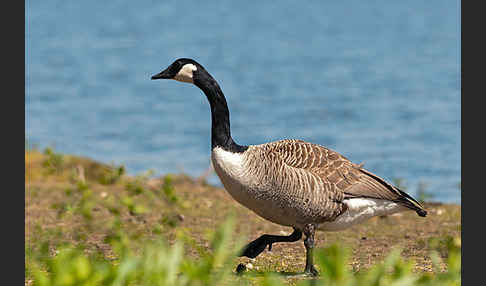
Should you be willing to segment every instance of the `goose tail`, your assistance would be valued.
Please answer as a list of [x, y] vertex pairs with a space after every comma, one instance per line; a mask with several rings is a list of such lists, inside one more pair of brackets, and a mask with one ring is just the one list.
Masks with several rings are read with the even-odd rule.
[[403, 191], [397, 188], [396, 188], [400, 194], [401, 196], [398, 202], [411, 209], [415, 211], [421, 217], [426, 217], [427, 213], [427, 212], [424, 208], [419, 202]]

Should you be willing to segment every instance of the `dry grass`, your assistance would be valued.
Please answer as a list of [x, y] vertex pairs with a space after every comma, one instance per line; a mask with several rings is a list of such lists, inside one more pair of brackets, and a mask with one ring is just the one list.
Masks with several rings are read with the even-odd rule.
[[[175, 240], [179, 231], [194, 239], [194, 247], [186, 250], [192, 255], [198, 256], [197, 248], [209, 249], [208, 234], [224, 221], [229, 214], [234, 214], [236, 221], [236, 235], [244, 241], [250, 241], [263, 234], [288, 234], [292, 230], [264, 220], [236, 202], [223, 189], [212, 186], [183, 175], [171, 175], [156, 179], [142, 176], [132, 177], [124, 175], [116, 166], [111, 166], [80, 157], [33, 151], [26, 153], [26, 171], [25, 234], [26, 244], [34, 249], [40, 247], [40, 242], [48, 240], [51, 253], [55, 251], [57, 245], [67, 242], [86, 246], [86, 251], [98, 251], [107, 259], [114, 259], [116, 255], [109, 243], [114, 224], [120, 223], [130, 238], [142, 245], [147, 241], [165, 238], [172, 244]], [[377, 217], [342, 232], [318, 232], [316, 236], [317, 248], [336, 243], [352, 248], [352, 257], [349, 267], [356, 272], [366, 269], [379, 262], [394, 248], [400, 248], [402, 257], [415, 261], [415, 271], [426, 272], [433, 271], [430, 250], [436, 248], [444, 259], [448, 255], [445, 246], [446, 238], [461, 236], [461, 206], [430, 203], [426, 205], [429, 215], [425, 218], [418, 217], [413, 211], [386, 217]], [[265, 251], [257, 259], [239, 258], [239, 262], [251, 264], [254, 273], [273, 272], [298, 272], [303, 270], [305, 262], [305, 253], [302, 241], [294, 243], [275, 244], [271, 252]], [[442, 263], [441, 267], [444, 271], [448, 267]]]

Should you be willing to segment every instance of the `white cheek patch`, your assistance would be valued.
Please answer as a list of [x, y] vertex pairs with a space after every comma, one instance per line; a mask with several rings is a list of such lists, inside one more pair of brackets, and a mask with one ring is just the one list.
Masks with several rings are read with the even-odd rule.
[[176, 75], [174, 78], [176, 80], [183, 82], [193, 83], [193, 71], [197, 71], [197, 67], [193, 64], [185, 64]]

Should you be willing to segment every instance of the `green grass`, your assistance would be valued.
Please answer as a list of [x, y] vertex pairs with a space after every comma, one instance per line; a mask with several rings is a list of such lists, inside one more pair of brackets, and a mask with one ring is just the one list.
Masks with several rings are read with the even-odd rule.
[[[290, 283], [285, 276], [269, 272], [262, 275], [248, 274], [237, 276], [233, 271], [236, 259], [236, 252], [241, 243], [233, 244], [234, 219], [229, 218], [211, 236], [209, 250], [199, 249], [199, 258], [188, 256], [184, 249], [191, 247], [190, 238], [181, 233], [176, 243], [170, 246], [163, 240], [147, 244], [138, 252], [134, 252], [130, 245], [131, 241], [120, 228], [110, 239], [110, 244], [115, 249], [118, 258], [111, 261], [103, 258], [101, 253], [86, 253], [82, 246], [62, 245], [53, 254], [49, 254], [47, 242], [43, 242], [38, 251], [26, 246], [26, 275], [33, 280], [34, 285], [183, 285], [280, 285]], [[376, 264], [368, 270], [355, 274], [348, 268], [350, 253], [349, 249], [336, 245], [318, 249], [315, 253], [315, 260], [322, 274], [319, 278], [292, 281], [299, 285], [461, 285], [461, 260], [460, 256], [461, 242], [459, 238], [446, 241], [447, 260], [448, 270], [443, 272], [432, 273], [413, 273], [413, 262], [401, 259], [399, 250], [395, 250], [386, 257], [383, 263]], [[440, 255], [433, 250], [434, 267], [439, 267]]]
[[[433, 204], [427, 206], [431, 214], [425, 219], [419, 218], [413, 213], [374, 219], [345, 231], [333, 233], [318, 233], [316, 240], [315, 263], [322, 276], [317, 279], [285, 274], [302, 272], [305, 261], [304, 249], [301, 242], [289, 244], [276, 244], [271, 252], [265, 251], [255, 261], [237, 257], [236, 253], [244, 244], [264, 233], [280, 234], [281, 227], [265, 221], [232, 200], [222, 189], [200, 183], [184, 175], [167, 175], [155, 180], [150, 172], [134, 176], [126, 176], [123, 166], [107, 165], [85, 158], [57, 153], [51, 149], [43, 152], [26, 151], [26, 224], [25, 267], [26, 285], [342, 285], [460, 285], [461, 277], [460, 206]], [[241, 275], [235, 273], [236, 266], [240, 263], [253, 266]]]

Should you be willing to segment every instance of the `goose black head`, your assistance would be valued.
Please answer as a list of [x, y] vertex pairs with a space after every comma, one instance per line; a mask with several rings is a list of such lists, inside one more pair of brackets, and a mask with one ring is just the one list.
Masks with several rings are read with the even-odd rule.
[[183, 82], [194, 83], [194, 78], [195, 74], [202, 70], [204, 70], [202, 66], [195, 61], [191, 59], [185, 58], [179, 58], [173, 62], [170, 66], [161, 72], [151, 77], [152, 80], [159, 79], [172, 79]]

